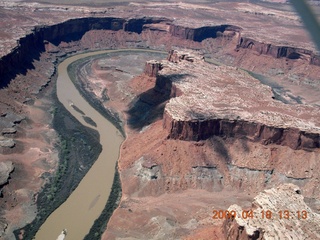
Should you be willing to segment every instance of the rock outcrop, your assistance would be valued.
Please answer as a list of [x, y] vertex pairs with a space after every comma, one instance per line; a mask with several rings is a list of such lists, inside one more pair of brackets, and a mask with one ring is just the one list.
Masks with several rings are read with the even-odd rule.
[[[227, 209], [231, 213], [227, 218], [224, 224], [225, 236], [226, 239], [320, 239], [320, 214], [316, 213], [305, 203], [304, 198], [298, 186], [291, 184], [283, 184], [276, 188], [266, 190], [260, 193], [255, 197], [252, 205], [252, 209], [243, 209], [237, 205], [232, 205]], [[231, 217], [231, 215], [236, 217]]]
[[147, 61], [145, 66], [144, 73], [151, 77], [156, 77], [158, 72], [162, 69], [161, 63], [159, 61], [151, 60], [149, 61]]
[[8, 138], [1, 136], [0, 137], [0, 147], [7, 147], [11, 148], [15, 146], [15, 143], [13, 139]]
[[8, 183], [8, 179], [9, 179], [11, 173], [13, 172], [14, 168], [13, 163], [11, 161], [8, 161], [4, 162], [0, 162], [0, 197], [2, 194], [2, 187], [6, 184]]
[[17, 132], [16, 128], [12, 127], [10, 128], [5, 128], [2, 130], [2, 134], [15, 134]]
[[168, 138], [198, 141], [214, 136], [245, 138], [251, 141], [260, 142], [264, 144], [277, 144], [287, 146], [293, 149], [310, 148], [320, 148], [320, 135], [319, 108], [306, 105], [288, 105], [274, 99], [273, 94], [270, 87], [264, 85], [244, 71], [233, 67], [219, 66], [214, 66], [204, 62], [203, 57], [195, 53], [171, 51], [167, 61], [160, 62], [162, 69], [157, 73], [155, 89], [160, 92], [170, 92], [171, 99], [165, 107], [163, 127], [168, 131]]

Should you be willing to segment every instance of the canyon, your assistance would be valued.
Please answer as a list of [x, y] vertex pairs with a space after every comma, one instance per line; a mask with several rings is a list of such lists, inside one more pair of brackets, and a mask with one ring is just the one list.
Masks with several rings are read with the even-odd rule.
[[[15, 230], [20, 239], [28, 239], [25, 226], [39, 216], [39, 201], [43, 187], [58, 170], [60, 135], [54, 124], [54, 92], [57, 64], [65, 58], [80, 52], [108, 49], [142, 48], [169, 51], [167, 60], [147, 60], [144, 72], [136, 73], [129, 78], [116, 77], [125, 72], [124, 63], [111, 69], [106, 60], [92, 59], [77, 67], [77, 87], [87, 95], [87, 100], [112, 121], [127, 137], [121, 147], [118, 165], [122, 189], [121, 201], [108, 223], [106, 231], [99, 229], [102, 239], [122, 239], [130, 237], [136, 239], [248, 239], [251, 227], [256, 226], [260, 233], [256, 239], [269, 236], [267, 228], [281, 229], [283, 233], [303, 220], [285, 222], [288, 228], [282, 228], [283, 222], [273, 219], [263, 225], [255, 223], [245, 224], [238, 219], [212, 219], [212, 209], [250, 209], [255, 196], [265, 199], [260, 192], [266, 191], [270, 198], [279, 199], [281, 205], [254, 203], [267, 210], [279, 211], [296, 198], [291, 189], [299, 189], [299, 200], [293, 211], [308, 210], [310, 218], [301, 231], [309, 234], [310, 240], [319, 237], [319, 159], [319, 121], [319, 78], [320, 56], [303, 28], [299, 19], [292, 11], [285, 12], [257, 4], [233, 3], [192, 4], [188, 3], [134, 3], [122, 6], [90, 7], [55, 6], [46, 4], [2, 1], [0, 12], [8, 21], [0, 28], [1, 44], [0, 76], [1, 154], [1, 186], [3, 196], [1, 200], [1, 235], [5, 240]], [[74, 165], [84, 175], [100, 151], [97, 134], [87, 129], [82, 129], [81, 136], [88, 136], [84, 143], [71, 143], [71, 158], [76, 158], [75, 149], [79, 148], [90, 155], [90, 164], [84, 159]], [[65, 113], [64, 123], [67, 129], [81, 129], [71, 126], [77, 122]], [[71, 177], [64, 177], [63, 181], [72, 182]], [[70, 183], [70, 189], [74, 188], [77, 183]]]

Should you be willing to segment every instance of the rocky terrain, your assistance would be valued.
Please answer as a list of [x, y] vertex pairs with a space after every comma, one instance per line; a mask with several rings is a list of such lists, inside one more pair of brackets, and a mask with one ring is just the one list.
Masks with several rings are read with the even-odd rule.
[[245, 138], [265, 144], [275, 143], [296, 149], [303, 148], [319, 148], [319, 135], [320, 131], [318, 119], [319, 113], [319, 108], [305, 105], [299, 106], [294, 106], [275, 101], [271, 88], [262, 84], [245, 72], [233, 67], [213, 67], [207, 64], [198, 56], [182, 52], [172, 51], [167, 62], [160, 63], [161, 70], [157, 76], [155, 89], [159, 91], [170, 91], [170, 96], [175, 98], [171, 99], [164, 109], [164, 128], [169, 131], [169, 138], [198, 141], [215, 135], [228, 137]]
[[[315, 212], [319, 212], [318, 204], [319, 192], [319, 177], [318, 173], [319, 149], [318, 120], [319, 111], [318, 107], [309, 105], [288, 105], [274, 99], [271, 88], [262, 84], [244, 71], [234, 67], [216, 66], [205, 62], [203, 58], [195, 52], [171, 51], [166, 61], [148, 61], [145, 68], [146, 75], [154, 79], [154, 85], [139, 95], [138, 103], [129, 109], [128, 122], [143, 112], [139, 122], [145, 122], [140, 131], [133, 133], [129, 130], [127, 139], [122, 148], [119, 164], [123, 190], [122, 202], [111, 219], [103, 239], [134, 237], [138, 239], [155, 236], [160, 239], [165, 238], [187, 238], [190, 234], [207, 239], [217, 236], [228, 236], [235, 240], [242, 234], [228, 233], [234, 226], [222, 231], [223, 219], [209, 221], [212, 208], [226, 211], [233, 200], [247, 209], [252, 194], [285, 182], [299, 185]], [[307, 116], [307, 120], [301, 120], [305, 116], [299, 113], [298, 108], [309, 108], [307, 112], [315, 116]], [[163, 112], [163, 119], [158, 120], [150, 118], [158, 111]], [[312, 145], [302, 144], [304, 137], [301, 132], [307, 136], [314, 136], [314, 140], [305, 140]], [[132, 83], [143, 85], [148, 82], [143, 76]], [[277, 219], [273, 219], [271, 229], [275, 229], [280, 224]], [[318, 230], [309, 229], [305, 224], [314, 240]], [[144, 224], [129, 224], [137, 218]], [[266, 117], [262, 117], [261, 107], [268, 112]], [[140, 113], [139, 110], [144, 104], [150, 105]], [[305, 209], [305, 205], [297, 203], [297, 208]], [[269, 207], [274, 211], [279, 211], [279, 206]], [[222, 203], [219, 196], [227, 196]], [[307, 165], [300, 159], [308, 159]], [[242, 235], [243, 240], [251, 234]], [[287, 206], [280, 199], [278, 203]], [[214, 231], [213, 223], [219, 230]], [[203, 189], [207, 191], [208, 195], [203, 193]], [[156, 198], [161, 199], [158, 205]], [[311, 126], [304, 125], [307, 121]], [[188, 215], [187, 220], [182, 214]], [[190, 200], [195, 198], [197, 203]], [[297, 223], [289, 222], [293, 226]], [[313, 218], [308, 219], [313, 222]]]
[[249, 238], [260, 239], [318, 239], [320, 236], [320, 231], [319, 227], [320, 215], [312, 211], [304, 201], [301, 191], [298, 187], [292, 184], [285, 184], [278, 187], [266, 190], [255, 197], [252, 207], [253, 210], [247, 210], [252, 216], [247, 217], [247, 216], [243, 209], [237, 205], [233, 205], [228, 208], [229, 211], [235, 211], [236, 217], [226, 220], [225, 227], [226, 239], [246, 239], [249, 235]]
[[[264, 7], [258, 4], [240, 3], [193, 4], [187, 3], [132, 3], [127, 6], [88, 7], [57, 6], [44, 4], [1, 1], [0, 13], [4, 20], [0, 27], [1, 49], [0, 71], [1, 157], [1, 173], [3, 197], [0, 201], [2, 214], [1, 225], [4, 238], [14, 229], [22, 227], [37, 216], [36, 197], [46, 181], [46, 176], [56, 172], [58, 161], [57, 135], [52, 123], [52, 100], [49, 93], [53, 89], [56, 63], [68, 55], [90, 50], [117, 48], [149, 48], [167, 51], [173, 48], [188, 48], [194, 51], [172, 51], [167, 61], [152, 61], [147, 63], [145, 73], [120, 83], [109, 77], [97, 62], [86, 66], [91, 72], [86, 90], [91, 97], [100, 101], [103, 106], [119, 114], [127, 135], [127, 139], [120, 150], [119, 168], [123, 194], [119, 208], [115, 212], [102, 239], [124, 238], [151, 239], [185, 238], [222, 239], [232, 229], [247, 228], [240, 221], [212, 220], [212, 209], [227, 210], [230, 205], [236, 204], [245, 209], [249, 209], [254, 196], [266, 188], [276, 188], [283, 183], [293, 183], [300, 187], [305, 203], [300, 201], [296, 209], [306, 209], [304, 203], [318, 216], [320, 191], [319, 186], [319, 75], [320, 57], [303, 28], [299, 19], [293, 12]], [[300, 231], [307, 231], [312, 240], [314, 232], [307, 230], [303, 225]], [[278, 205], [269, 205], [264, 208], [280, 209]], [[235, 229], [232, 237], [240, 236]], [[307, 219], [316, 224], [316, 219]], [[8, 183], [8, 176], [14, 170]], [[276, 198], [276, 192], [269, 193]]]

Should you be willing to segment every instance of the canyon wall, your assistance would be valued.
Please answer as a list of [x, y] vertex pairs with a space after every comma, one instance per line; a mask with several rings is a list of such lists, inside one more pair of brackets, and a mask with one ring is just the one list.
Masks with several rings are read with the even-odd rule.
[[217, 119], [204, 119], [188, 121], [180, 121], [174, 120], [166, 111], [164, 114], [164, 127], [168, 132], [168, 138], [191, 141], [195, 141], [204, 140], [213, 136], [245, 138], [255, 142], [259, 142], [265, 145], [274, 143], [279, 145], [288, 146], [293, 149], [297, 149], [320, 148], [320, 137], [319, 133], [310, 133], [294, 128], [283, 128], [268, 126], [258, 123], [239, 120]]
[[165, 19], [154, 19], [150, 18], [134, 19], [129, 19], [129, 20], [118, 18], [109, 17], [105, 18], [95, 18], [91, 17], [87, 18], [71, 19], [62, 23], [50, 26], [37, 26], [32, 29], [32, 32], [19, 40], [16, 47], [7, 55], [3, 56], [0, 60], [0, 86], [4, 86], [6, 85], [19, 74], [25, 75], [28, 70], [34, 69], [33, 63], [33, 59], [39, 59], [40, 54], [45, 51], [45, 43], [49, 42], [57, 46], [63, 42], [69, 43], [75, 41], [79, 41], [85, 33], [91, 30], [108, 30], [115, 31], [122, 30], [141, 33], [143, 25], [149, 23], [154, 22], [165, 21]]
[[171, 20], [164, 18], [148, 17], [133, 19], [129, 19], [109, 17], [87, 17], [85, 18], [71, 19], [61, 23], [50, 26], [37, 26], [29, 33], [18, 41], [16, 47], [8, 54], [0, 58], [0, 86], [5, 86], [19, 74], [25, 74], [29, 69], [33, 69], [33, 59], [39, 59], [40, 53], [46, 50], [44, 43], [47, 41], [55, 45], [58, 45], [64, 42], [68, 43], [80, 40], [86, 32], [96, 30], [122, 31], [131, 33], [142, 34], [146, 32], [156, 40], [157, 35], [153, 36], [152, 32], [157, 33], [161, 32], [166, 35], [167, 40], [171, 38], [176, 40], [172, 44], [184, 46], [178, 40], [184, 40], [192, 42], [201, 42], [206, 39], [213, 38], [222, 38], [228, 41], [235, 39], [238, 44], [233, 46], [234, 50], [241, 48], [250, 49], [260, 54], [269, 55], [275, 58], [285, 58], [293, 60], [298, 59], [302, 59], [307, 62], [314, 65], [320, 66], [320, 57], [310, 50], [303, 49], [286, 46], [276, 46], [269, 43], [260, 42], [250, 38], [241, 35], [242, 28], [231, 25], [205, 26], [196, 28], [177, 25]]
[[[123, 175], [137, 175], [141, 180], [140, 190], [132, 187], [129, 192], [139, 191], [143, 195], [163, 193], [163, 185], [174, 192], [181, 187], [206, 189], [208, 191], [219, 191], [226, 186], [230, 186], [244, 190], [253, 189], [257, 191], [284, 182], [295, 183], [307, 190], [315, 179], [308, 174], [314, 170], [311, 162], [304, 166], [300, 166], [302, 157], [314, 162], [317, 166], [320, 140], [318, 116], [319, 112], [316, 107], [304, 105], [290, 105], [279, 102], [272, 98], [272, 92], [269, 87], [262, 84], [248, 74], [236, 68], [210, 65], [204, 62], [203, 57], [191, 52], [174, 50], [169, 52], [167, 60], [160, 61], [147, 61], [145, 68], [146, 75], [153, 77], [155, 81], [153, 91], [170, 97], [164, 109], [162, 123], [157, 132], [161, 131], [163, 136], [170, 144], [170, 150], [159, 150], [159, 154], [169, 152], [169, 154], [150, 157], [149, 150], [138, 160], [134, 163], [132, 169], [124, 170]], [[175, 154], [183, 156], [185, 168], [189, 168], [184, 175], [171, 175], [172, 168], [166, 169], [158, 159], [163, 158], [164, 165], [171, 163], [171, 159], [175, 159]], [[312, 196], [319, 195], [316, 189], [306, 191]], [[262, 109], [271, 117], [264, 118], [260, 113]], [[196, 149], [208, 145], [202, 154]], [[310, 114], [303, 120], [301, 112]], [[308, 120], [308, 125], [298, 124], [304, 121]], [[292, 164], [299, 167], [292, 169]], [[207, 153], [214, 151], [213, 156]], [[198, 160], [199, 156], [206, 161]], [[188, 152], [188, 156], [184, 155], [184, 151]], [[254, 117], [248, 121], [248, 116]], [[216, 159], [222, 159], [222, 164]], [[188, 163], [188, 158], [193, 159]]]
[[278, 46], [267, 43], [260, 42], [253, 39], [244, 37], [240, 37], [239, 40], [239, 44], [238, 42], [237, 48], [241, 48], [250, 49], [261, 54], [269, 55], [275, 58], [285, 58], [293, 60], [300, 59], [301, 59], [313, 65], [320, 66], [320, 57], [310, 50], [305, 49], [286, 46]]
[[[168, 133], [168, 138], [190, 141], [195, 141], [204, 140], [214, 136], [238, 138], [245, 138], [254, 142], [259, 142], [265, 145], [272, 144], [287, 146], [293, 149], [311, 149], [320, 147], [320, 133], [312, 130], [302, 129], [296, 126], [282, 126], [282, 123], [275, 121], [270, 121], [270, 125], [265, 124], [258, 119], [251, 121], [232, 116], [225, 116], [225, 118], [213, 117], [216, 114], [213, 112], [211, 117], [204, 114], [198, 113], [191, 117], [176, 117], [174, 113], [175, 109], [171, 111], [164, 109], [163, 125]], [[184, 90], [184, 85], [179, 83], [184, 82], [183, 78], [176, 83], [177, 74], [173, 74], [177, 71], [179, 65], [183, 65], [183, 73], [187, 78], [198, 71], [200, 77], [204, 68], [200, 66], [205, 65], [203, 58], [176, 51], [170, 51], [167, 60], [171, 65], [165, 62], [156, 62], [150, 61], [146, 64], [145, 71], [149, 76], [155, 76], [156, 80], [154, 89], [158, 92], [169, 94], [171, 98], [183, 96], [184, 92], [191, 90]], [[211, 95], [221, 91], [216, 85], [220, 85], [222, 82], [216, 82], [212, 87], [210, 92], [201, 89], [203, 85], [194, 83], [194, 87], [204, 95]], [[283, 118], [281, 111], [289, 107], [280, 103], [280, 108], [276, 110], [274, 118]], [[251, 103], [250, 99], [241, 103], [247, 106], [254, 105], [256, 101], [253, 95]], [[264, 95], [266, 102], [272, 102], [277, 105], [271, 94]], [[247, 94], [241, 98], [245, 99], [249, 94], [251, 90], [245, 88], [241, 89]], [[188, 111], [192, 111], [192, 105], [189, 109], [185, 110], [182, 114], [188, 116]], [[195, 78], [190, 77], [186, 82], [197, 81]], [[231, 98], [229, 102], [233, 102], [236, 109], [236, 101]], [[217, 112], [224, 111], [222, 107], [216, 109]], [[250, 82], [251, 78], [248, 76], [245, 81]], [[209, 105], [211, 98], [206, 97]], [[217, 71], [212, 71], [212, 75], [217, 74]], [[193, 105], [198, 104], [195, 98]], [[295, 112], [291, 107], [288, 111]], [[261, 91], [271, 91], [267, 88]], [[225, 73], [226, 80], [229, 73]], [[228, 71], [232, 74], [232, 68]], [[272, 112], [277, 108], [273, 107]], [[203, 108], [208, 108], [204, 104]], [[318, 110], [314, 109], [315, 113]], [[231, 95], [233, 93], [227, 92]], [[212, 70], [208, 69], [207, 72]]]
[[236, 26], [227, 25], [213, 26], [208, 26], [196, 28], [192, 28], [183, 26], [175, 25], [171, 25], [170, 28], [169, 32], [171, 36], [178, 37], [183, 39], [187, 39], [193, 41], [200, 42], [207, 38], [215, 38], [223, 36], [228, 36], [232, 37], [234, 36], [241, 31], [241, 28]]

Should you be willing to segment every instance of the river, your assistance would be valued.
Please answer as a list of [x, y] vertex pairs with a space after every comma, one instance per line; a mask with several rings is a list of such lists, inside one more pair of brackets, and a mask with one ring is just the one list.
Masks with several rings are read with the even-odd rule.
[[[105, 118], [88, 103], [80, 94], [69, 77], [67, 69], [68, 65], [80, 59], [96, 55], [107, 53], [125, 51], [123, 50], [108, 50], [81, 54], [68, 58], [58, 65], [57, 94], [59, 100], [74, 117], [85, 126], [96, 129], [100, 135], [100, 142], [102, 146], [102, 151], [98, 158], [91, 168], [82, 180], [78, 186], [64, 203], [52, 213], [38, 231], [35, 237], [36, 240], [55, 240], [63, 229], [67, 229], [67, 233], [66, 240], [81, 240], [88, 233], [94, 221], [101, 213], [108, 199], [113, 181], [115, 170], [115, 164], [119, 157], [119, 149], [123, 139], [121, 135], [114, 125]], [[94, 127], [85, 122], [81, 114], [72, 108], [70, 103], [72, 103], [84, 112], [86, 116], [90, 117], [98, 126]], [[141, 50], [127, 49], [126, 51], [138, 52], [138, 51], [159, 53], [158, 51], [146, 50]]]

